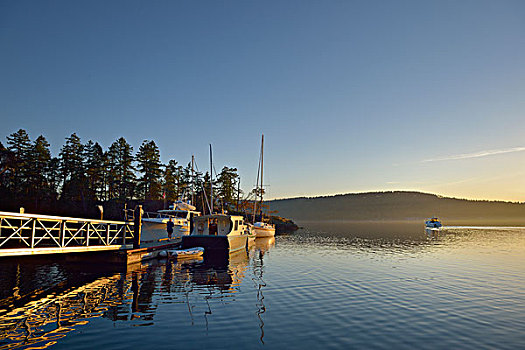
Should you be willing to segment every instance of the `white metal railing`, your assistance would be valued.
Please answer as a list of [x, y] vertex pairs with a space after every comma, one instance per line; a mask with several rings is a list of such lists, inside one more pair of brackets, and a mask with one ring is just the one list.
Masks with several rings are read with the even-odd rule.
[[18, 249], [23, 248], [27, 249], [50, 248], [93, 247], [123, 246], [133, 243], [134, 237], [134, 222], [127, 222], [66, 217], [31, 214], [25, 214], [6, 212], [0, 212], [0, 252], [5, 249]]

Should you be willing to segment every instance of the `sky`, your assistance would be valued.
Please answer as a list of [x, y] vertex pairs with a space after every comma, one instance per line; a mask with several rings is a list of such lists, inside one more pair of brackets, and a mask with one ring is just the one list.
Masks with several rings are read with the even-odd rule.
[[106, 148], [122, 135], [137, 150], [143, 140], [154, 140], [160, 149], [163, 163], [171, 159], [187, 165], [194, 153], [200, 170], [208, 169], [208, 145], [213, 144], [215, 168], [237, 167], [241, 176], [241, 186], [246, 192], [255, 186], [261, 134], [265, 135], [264, 179], [268, 199], [372, 191], [415, 190], [462, 198], [525, 201], [525, 1], [373, 1], [328, 0], [234, 1], [0, 1], [0, 142], [5, 143], [5, 137], [23, 127], [34, 141], [42, 133], [49, 141], [56, 156], [66, 137], [76, 132], [83, 142], [94, 140]]

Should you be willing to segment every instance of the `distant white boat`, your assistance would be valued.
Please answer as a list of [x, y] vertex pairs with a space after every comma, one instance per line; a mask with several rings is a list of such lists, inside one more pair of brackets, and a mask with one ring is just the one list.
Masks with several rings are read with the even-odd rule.
[[430, 235], [433, 234], [437, 233], [442, 230], [443, 225], [442, 224], [440, 220], [436, 217], [428, 218], [425, 222], [425, 229], [426, 233]]

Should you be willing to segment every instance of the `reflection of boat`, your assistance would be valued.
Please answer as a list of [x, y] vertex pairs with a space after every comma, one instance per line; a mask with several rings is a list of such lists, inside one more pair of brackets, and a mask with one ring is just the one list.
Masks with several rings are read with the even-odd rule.
[[156, 240], [168, 237], [167, 236], [166, 225], [170, 218], [171, 218], [174, 224], [173, 231], [173, 236], [178, 237], [190, 234], [191, 223], [193, 218], [199, 216], [200, 212], [196, 211], [194, 206], [191, 205], [182, 201], [177, 201], [167, 209], [157, 211], [159, 212], [153, 213], [145, 212], [142, 219], [142, 234], [144, 240]]
[[245, 224], [242, 216], [238, 216], [221, 214], [214, 214], [212, 215], [206, 215], [194, 218], [193, 230], [190, 235], [182, 237], [182, 249], [197, 247], [204, 247], [206, 255], [215, 253], [226, 252], [232, 253], [247, 248], [247, 240], [249, 233], [249, 227]]
[[265, 252], [267, 251], [275, 245], [275, 237], [260, 237], [262, 238], [257, 238], [255, 242], [255, 248], [261, 251]]
[[427, 219], [425, 222], [425, 230], [427, 234], [433, 234], [437, 233], [441, 230], [443, 226], [440, 220], [436, 217], [434, 217]]

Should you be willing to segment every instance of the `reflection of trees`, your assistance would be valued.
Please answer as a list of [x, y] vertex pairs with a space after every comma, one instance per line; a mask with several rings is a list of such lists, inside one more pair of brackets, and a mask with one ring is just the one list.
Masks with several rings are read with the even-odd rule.
[[[153, 325], [158, 305], [163, 299], [157, 296], [169, 297], [172, 302], [188, 308], [189, 322], [195, 323], [199, 317], [206, 329], [213, 320], [214, 303], [226, 304], [235, 301], [235, 296], [240, 290], [240, 285], [245, 277], [249, 262], [248, 255], [244, 252], [230, 256], [225, 260], [192, 261], [181, 263], [169, 260], [159, 260], [128, 267], [127, 271], [112, 270], [106, 266], [102, 268], [82, 264], [54, 263], [35, 261], [33, 265], [14, 263], [2, 271], [0, 306], [0, 348], [10, 348], [31, 347], [46, 348], [56, 343], [70, 332], [87, 323], [93, 318], [102, 317], [114, 322], [135, 322], [140, 326]], [[250, 253], [253, 263], [253, 279], [257, 292], [257, 316], [260, 323], [262, 343], [264, 336], [264, 326], [263, 315], [266, 310], [264, 303], [263, 257], [274, 243], [258, 241]], [[5, 263], [0, 268], [9, 265]]]
[[[248, 256], [241, 254], [217, 265], [200, 261], [181, 263], [174, 261], [154, 261], [144, 265], [140, 264], [127, 272], [110, 272], [94, 270], [83, 277], [84, 270], [90, 270], [86, 265], [49, 264], [35, 263], [34, 266], [15, 264], [6, 270], [1, 285], [3, 291], [10, 290], [32, 297], [18, 297], [11, 295], [0, 300], [0, 339], [4, 339], [1, 347], [16, 348], [29, 346], [43, 348], [51, 346], [81, 325], [87, 324], [91, 318], [103, 317], [113, 321], [128, 321], [139, 320], [139, 326], [152, 325], [157, 307], [154, 295], [159, 294], [178, 294], [184, 297], [192, 319], [193, 304], [201, 301], [207, 304], [204, 317], [207, 324], [212, 313], [211, 300], [222, 300], [231, 296], [237, 289], [243, 278], [248, 262]], [[203, 287], [207, 290], [207, 294], [201, 294]], [[52, 279], [56, 276], [58, 281]]]
[[10, 344], [10, 348], [24, 347], [31, 345], [41, 348], [45, 348], [56, 343], [61, 338], [78, 326], [87, 323], [88, 318], [99, 317], [112, 305], [121, 302], [117, 287], [118, 281], [123, 278], [122, 274], [116, 274], [109, 277], [103, 277], [79, 287], [67, 290], [61, 294], [33, 301], [22, 307], [10, 311], [0, 317], [0, 336], [5, 342]]

